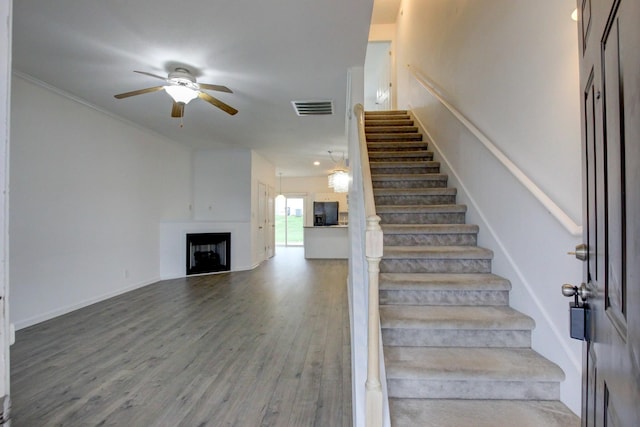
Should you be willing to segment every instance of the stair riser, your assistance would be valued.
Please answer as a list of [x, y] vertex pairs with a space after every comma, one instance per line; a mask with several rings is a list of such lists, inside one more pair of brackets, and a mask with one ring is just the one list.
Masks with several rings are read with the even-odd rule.
[[376, 120], [370, 119], [365, 120], [365, 128], [377, 127], [396, 126], [414, 126], [414, 121], [410, 119], [404, 119], [400, 118], [398, 119], [380, 119]]
[[387, 165], [385, 166], [378, 166], [373, 161], [370, 165], [372, 174], [416, 174], [439, 173], [440, 169], [439, 165], [433, 166], [428, 165], [415, 167], [405, 166], [400, 165], [394, 166]]
[[369, 126], [365, 128], [365, 134], [386, 133], [418, 133], [418, 128], [414, 126]]
[[423, 139], [422, 134], [398, 134], [392, 133], [394, 134], [369, 134], [365, 137], [367, 142], [388, 141], [394, 141], [392, 142], [401, 141], [422, 141]]
[[389, 272], [400, 273], [491, 273], [491, 261], [482, 259], [386, 259], [382, 259], [380, 266], [380, 272], [385, 273]]
[[407, 109], [403, 110], [397, 109], [399, 110], [383, 110], [365, 111], [364, 113], [365, 117], [369, 118], [372, 117], [387, 116], [408, 115], [408, 111], [406, 110]]
[[536, 381], [499, 381], [483, 380], [453, 381], [433, 379], [426, 380], [402, 379], [388, 378], [387, 384], [389, 397], [400, 398], [471, 399], [499, 399], [522, 400], [558, 400], [560, 395], [560, 387], [558, 382]]
[[381, 224], [465, 224], [465, 213], [378, 213], [381, 219]]
[[382, 290], [379, 292], [380, 304], [385, 305], [393, 304], [398, 305], [434, 305], [457, 306], [473, 306], [477, 305], [490, 306], [503, 306], [508, 305], [509, 299], [508, 291], [451, 291], [429, 290]]
[[369, 157], [370, 163], [381, 162], [424, 162], [433, 160], [433, 152], [424, 151], [418, 152], [407, 150], [403, 152], [401, 151], [393, 154], [383, 151], [378, 152], [374, 151], [369, 153]]
[[385, 114], [371, 115], [367, 114], [365, 117], [365, 126], [372, 122], [382, 121], [386, 121], [411, 120], [411, 118], [408, 114], [405, 113], [401, 114]]
[[376, 196], [374, 190], [374, 199], [376, 206], [393, 205], [431, 205], [452, 204], [456, 204], [456, 195], [397, 195], [389, 196], [385, 195], [381, 196]]
[[524, 330], [517, 331], [509, 330], [472, 330], [450, 329], [429, 329], [387, 328], [383, 327], [382, 332], [383, 341], [384, 345], [393, 346], [466, 347], [482, 347], [487, 348], [492, 347], [525, 348], [531, 346], [531, 335], [530, 331]]
[[384, 188], [446, 188], [448, 180], [445, 178], [443, 179], [405, 180], [378, 180], [376, 179], [372, 180], [373, 189]]
[[450, 234], [383, 234], [384, 246], [476, 246], [477, 240], [476, 234], [469, 234], [454, 233]]
[[382, 134], [378, 135], [373, 135], [367, 136], [367, 142], [382, 142], [401, 143], [407, 141], [407, 142], [412, 141], [422, 141], [422, 136], [416, 136], [403, 134], [393, 135]]
[[[410, 152], [419, 151], [428, 152], [428, 143], [423, 141], [407, 141], [405, 142], [369, 142], [367, 146], [367, 150], [370, 154], [394, 152], [399, 155], [406, 152]], [[432, 155], [434, 153], [430, 152], [428, 153]]]

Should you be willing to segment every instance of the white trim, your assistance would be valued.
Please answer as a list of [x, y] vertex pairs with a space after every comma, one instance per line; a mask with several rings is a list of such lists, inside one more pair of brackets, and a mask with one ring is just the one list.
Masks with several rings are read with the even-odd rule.
[[416, 81], [427, 90], [461, 122], [496, 158], [551, 214], [555, 217], [572, 236], [581, 236], [583, 231], [582, 226], [574, 222], [569, 215], [565, 212], [542, 190], [516, 165], [470, 121], [441, 95], [429, 81], [430, 80], [413, 67], [409, 65], [409, 71]]
[[486, 229], [495, 241], [508, 262], [527, 291], [532, 302], [540, 311], [546, 322], [561, 345], [564, 351], [579, 372], [582, 368], [582, 361], [575, 358], [573, 352], [566, 343], [566, 332], [560, 332], [543, 303], [536, 295], [532, 287], [512, 257], [484, 214], [480, 207], [473, 197], [454, 167], [439, 148], [436, 141], [417, 116], [414, 113], [412, 116], [417, 123], [421, 131], [427, 136], [429, 143], [438, 154], [438, 157], [443, 161], [454, 176], [460, 188], [466, 195], [486, 227]]

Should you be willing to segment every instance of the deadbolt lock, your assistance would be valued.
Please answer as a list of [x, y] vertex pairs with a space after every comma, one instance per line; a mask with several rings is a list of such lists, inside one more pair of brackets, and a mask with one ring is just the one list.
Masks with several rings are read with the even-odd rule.
[[583, 243], [576, 246], [575, 251], [569, 252], [567, 253], [570, 255], [574, 255], [578, 260], [582, 261], [586, 261], [589, 254], [588, 247], [586, 244]]

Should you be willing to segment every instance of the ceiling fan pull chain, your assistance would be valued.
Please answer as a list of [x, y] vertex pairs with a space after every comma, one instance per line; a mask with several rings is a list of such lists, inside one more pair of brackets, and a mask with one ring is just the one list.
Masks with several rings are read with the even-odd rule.
[[180, 126], [182, 129], [183, 125], [183, 116], [181, 116], [180, 119]]

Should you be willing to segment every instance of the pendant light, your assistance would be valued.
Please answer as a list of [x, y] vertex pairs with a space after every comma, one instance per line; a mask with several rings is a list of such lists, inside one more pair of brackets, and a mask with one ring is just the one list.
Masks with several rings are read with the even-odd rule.
[[333, 188], [334, 192], [341, 193], [345, 193], [349, 191], [349, 183], [350, 179], [349, 176], [348, 171], [345, 165], [344, 152], [342, 155], [342, 159], [338, 161], [334, 159], [331, 151], [328, 151], [331, 159], [336, 165], [333, 171], [329, 174], [328, 179], [328, 187]]

